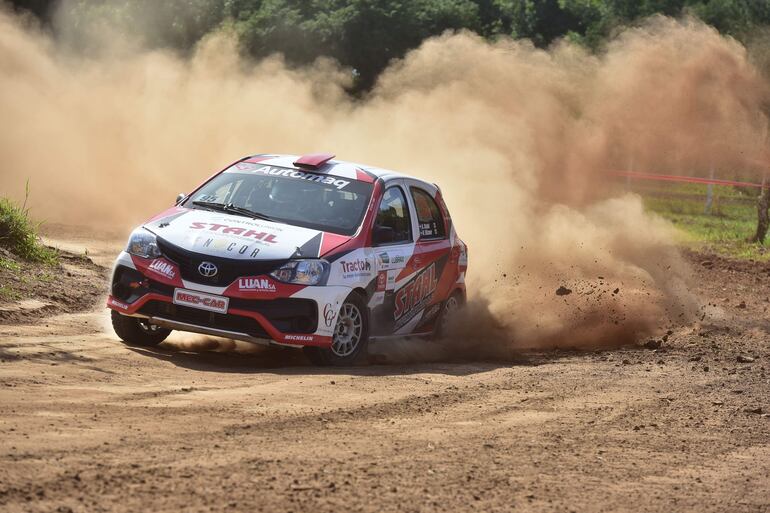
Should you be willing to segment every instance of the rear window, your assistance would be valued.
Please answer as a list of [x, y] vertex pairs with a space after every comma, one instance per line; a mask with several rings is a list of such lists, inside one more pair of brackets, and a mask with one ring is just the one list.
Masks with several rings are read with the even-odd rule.
[[421, 189], [412, 187], [411, 191], [417, 214], [419, 226], [419, 234], [421, 239], [440, 239], [446, 236], [444, 220], [438, 205], [430, 194]]
[[193, 193], [183, 205], [188, 208], [205, 209], [201, 204], [195, 206], [194, 202], [206, 202], [230, 205], [256, 212], [278, 222], [350, 236], [356, 232], [361, 222], [373, 190], [373, 184], [348, 178], [301, 170], [243, 162], [232, 166]]

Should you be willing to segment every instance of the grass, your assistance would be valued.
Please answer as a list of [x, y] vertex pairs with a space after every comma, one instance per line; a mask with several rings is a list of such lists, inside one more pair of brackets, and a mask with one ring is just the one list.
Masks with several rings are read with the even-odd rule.
[[17, 272], [15, 271], [20, 271], [21, 267], [18, 263], [12, 260], [6, 258], [0, 257], [0, 270], [12, 271]]
[[5, 285], [0, 285], [0, 299], [7, 300], [17, 300], [21, 299], [21, 294], [15, 290]]
[[53, 282], [56, 278], [57, 277], [53, 274], [49, 272], [45, 272], [40, 275], [39, 275], [37, 279], [41, 282], [45, 283], [49, 283]]
[[706, 186], [694, 184], [676, 184], [664, 188], [644, 187], [637, 191], [642, 195], [646, 208], [673, 223], [680, 231], [684, 243], [708, 249], [720, 254], [734, 258], [762, 261], [770, 261], [770, 236], [766, 241], [767, 246], [746, 241], [755, 233], [757, 220], [756, 197], [747, 192], [729, 187], [715, 187], [711, 213], [705, 214]]
[[32, 221], [29, 215], [29, 211], [26, 207], [27, 199], [29, 195], [29, 189], [27, 184], [25, 200], [21, 206], [6, 198], [0, 198], [0, 246], [5, 248], [22, 258], [31, 262], [53, 265], [58, 262], [58, 252], [43, 245], [40, 241], [37, 233], [39, 225]]

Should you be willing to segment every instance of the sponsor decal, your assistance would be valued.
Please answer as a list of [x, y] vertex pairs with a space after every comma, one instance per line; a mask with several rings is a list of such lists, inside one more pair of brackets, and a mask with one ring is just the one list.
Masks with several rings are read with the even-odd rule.
[[152, 271], [169, 279], [174, 279], [176, 276], [176, 272], [172, 264], [162, 259], [154, 259], [148, 267], [148, 270]]
[[326, 327], [331, 327], [335, 317], [336, 317], [336, 313], [334, 308], [332, 304], [327, 303], [323, 310], [323, 316]]
[[252, 258], [256, 257], [260, 252], [260, 248], [256, 247], [252, 249], [250, 244], [242, 244], [234, 242], [230, 239], [218, 238], [208, 238], [202, 245], [203, 248], [215, 249], [221, 251], [231, 252], [236, 252], [241, 255], [246, 254], [251, 249], [249, 256]]
[[286, 340], [308, 341], [312, 341], [314, 336], [310, 335], [287, 335], [283, 338]]
[[124, 310], [128, 310], [128, 305], [112, 298], [110, 298], [110, 304]]
[[386, 290], [388, 281], [387, 271], [382, 271], [377, 274], [376, 291], [381, 292]]
[[343, 273], [358, 273], [367, 272], [371, 271], [371, 264], [369, 261], [362, 259], [351, 261], [341, 261], [340, 263], [342, 267]]
[[277, 291], [275, 284], [270, 280], [266, 278], [238, 278], [238, 286], [239, 290], [257, 291], [264, 292], [269, 292], [273, 293]]
[[330, 185], [340, 190], [344, 189], [351, 182], [346, 180], [340, 179], [338, 177], [305, 172], [293, 169], [267, 166], [262, 166], [258, 168], [249, 170], [251, 172], [261, 174], [268, 176], [276, 176], [311, 181], [326, 185]]
[[394, 250], [389, 252], [383, 252], [378, 254], [378, 269], [383, 270], [401, 268], [405, 266], [406, 256], [403, 250]]
[[427, 320], [432, 318], [438, 314], [440, 307], [440, 303], [438, 303], [429, 308], [424, 315], [423, 318]]
[[395, 301], [394, 317], [397, 320], [422, 308], [430, 299], [437, 286], [437, 282], [435, 264], [431, 265], [419, 273], [411, 280], [396, 292]]
[[178, 305], [189, 306], [200, 309], [221, 313], [226, 313], [228, 308], [229, 299], [225, 297], [202, 293], [184, 289], [175, 289], [173, 299], [173, 303]]
[[261, 231], [239, 226], [231, 226], [217, 223], [197, 222], [192, 222], [189, 228], [195, 230], [206, 230], [228, 235], [228, 234], [246, 238], [252, 238], [262, 242], [272, 244], [277, 242], [275, 234], [268, 233], [264, 231]]

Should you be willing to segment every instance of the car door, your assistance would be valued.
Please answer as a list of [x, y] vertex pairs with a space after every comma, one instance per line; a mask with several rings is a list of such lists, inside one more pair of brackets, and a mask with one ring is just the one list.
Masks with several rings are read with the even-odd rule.
[[[408, 199], [408, 190], [402, 179], [388, 181], [383, 192], [375, 219], [372, 240], [372, 250], [375, 257], [376, 277], [375, 289], [370, 298], [369, 304], [372, 322], [371, 331], [373, 337], [392, 335], [399, 325], [396, 316], [395, 294], [399, 284], [407, 281], [406, 276], [411, 273], [412, 257], [414, 250], [414, 230], [413, 211]], [[378, 230], [386, 235], [378, 236]]]
[[448, 265], [451, 247], [446, 217], [436, 197], [438, 189], [434, 186], [413, 179], [404, 179], [403, 183], [406, 189], [412, 217], [412, 227], [415, 241], [412, 257], [403, 271], [404, 280], [399, 280], [396, 287], [394, 314], [397, 334], [417, 334], [430, 332], [440, 310], [441, 302], [448, 296], [455, 278], [452, 274], [452, 267]]

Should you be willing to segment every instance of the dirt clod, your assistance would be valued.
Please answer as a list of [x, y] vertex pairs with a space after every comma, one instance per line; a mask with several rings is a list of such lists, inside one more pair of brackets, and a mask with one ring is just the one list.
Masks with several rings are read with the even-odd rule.
[[662, 344], [662, 340], [657, 340], [651, 339], [645, 343], [645, 347], [649, 349], [656, 349], [660, 348]]

